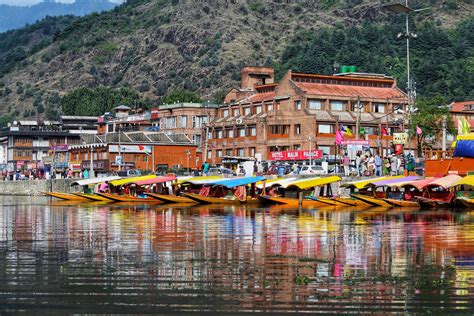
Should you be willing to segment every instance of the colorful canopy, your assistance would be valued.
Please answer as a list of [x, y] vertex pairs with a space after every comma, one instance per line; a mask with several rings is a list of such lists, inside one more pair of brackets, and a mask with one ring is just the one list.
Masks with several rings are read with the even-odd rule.
[[161, 177], [152, 178], [148, 179], [140, 180], [133, 182], [134, 184], [139, 185], [149, 185], [153, 184], [162, 183], [170, 181], [176, 180], [176, 177], [174, 176], [159, 176]]
[[110, 176], [108, 177], [103, 177], [87, 179], [79, 180], [75, 181], [71, 183], [71, 186], [75, 185], [79, 185], [81, 186], [95, 184], [104, 182], [109, 181], [118, 180], [122, 178], [118, 176]]
[[[284, 186], [289, 183], [293, 182], [298, 179], [296, 178], [278, 178], [274, 179], [267, 179], [265, 182], [265, 185], [267, 188], [275, 186]], [[263, 183], [264, 181], [258, 181], [256, 185], [257, 188], [262, 189], [263, 187]]]
[[474, 175], [469, 175], [465, 177], [464, 177], [455, 183], [453, 186], [463, 185], [467, 185], [474, 186]]
[[205, 179], [201, 179], [195, 178], [199, 180], [188, 179], [180, 183], [183, 185], [189, 184], [196, 185], [208, 185], [213, 184], [216, 182], [221, 181], [225, 178], [219, 177], [209, 179], [206, 177], [201, 177]]
[[127, 184], [134, 183], [137, 181], [155, 178], [158, 176], [154, 175], [149, 175], [143, 176], [126, 178], [118, 180], [113, 181], [109, 182], [114, 186], [121, 186]]
[[406, 176], [408, 177], [395, 178], [384, 180], [371, 182], [368, 184], [370, 184], [377, 187], [383, 186], [387, 186], [390, 184], [398, 183], [402, 182], [415, 181], [420, 179], [420, 177], [418, 176]]
[[341, 187], [354, 187], [358, 189], [361, 189], [365, 187], [369, 184], [373, 182], [380, 181], [388, 180], [392, 179], [401, 178], [405, 176], [387, 176], [385, 177], [381, 177], [370, 179], [362, 180], [346, 183], [341, 185]]
[[392, 187], [396, 187], [400, 188], [406, 186], [412, 186], [420, 190], [425, 186], [431, 182], [436, 180], [440, 178], [428, 178], [426, 179], [414, 181], [405, 181], [389, 184], [386, 186]]
[[429, 187], [438, 186], [443, 188], [446, 189], [447, 189], [455, 185], [456, 185], [457, 182], [462, 179], [462, 177], [458, 175], [449, 175], [442, 178], [440, 178], [429, 183], [422, 188]]
[[177, 183], [179, 184], [187, 182], [192, 183], [195, 181], [207, 180], [211, 180], [222, 179], [222, 177], [220, 176], [200, 176], [198, 177], [178, 177], [178, 179]]
[[341, 178], [337, 176], [332, 176], [328, 177], [324, 177], [310, 178], [297, 180], [286, 185], [286, 188], [296, 188], [302, 190], [308, 189], [328, 184], [339, 181], [341, 181]]
[[222, 180], [212, 183], [212, 185], [217, 186], [223, 186], [227, 188], [233, 188], [239, 186], [247, 185], [253, 183], [264, 180], [266, 178], [262, 176], [254, 176], [252, 177], [232, 178], [233, 179]]

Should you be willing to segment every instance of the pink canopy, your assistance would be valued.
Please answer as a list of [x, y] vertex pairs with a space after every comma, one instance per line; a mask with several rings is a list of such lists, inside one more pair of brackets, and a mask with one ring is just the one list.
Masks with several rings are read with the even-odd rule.
[[141, 180], [134, 182], [133, 183], [137, 185], [149, 185], [153, 184], [162, 183], [170, 181], [176, 180], [176, 177], [174, 176], [161, 176], [163, 177], [159, 177]]

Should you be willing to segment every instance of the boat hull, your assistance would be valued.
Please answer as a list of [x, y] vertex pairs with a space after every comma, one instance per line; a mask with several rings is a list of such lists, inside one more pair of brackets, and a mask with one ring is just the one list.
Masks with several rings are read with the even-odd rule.
[[166, 203], [196, 203], [196, 201], [189, 198], [190, 197], [172, 195], [168, 195], [153, 193], [147, 193], [147, 195], [158, 200], [162, 201]]
[[79, 196], [71, 193], [51, 192], [43, 192], [44, 195], [53, 197], [58, 198], [63, 200], [76, 201], [90, 201], [90, 200], [84, 197]]
[[351, 198], [342, 197], [338, 197], [333, 199], [336, 201], [345, 204], [349, 206], [360, 207], [367, 207], [371, 206], [371, 205], [363, 201], [357, 199]]
[[419, 208], [420, 206], [420, 204], [419, 203], [415, 201], [411, 201], [399, 200], [395, 199], [383, 198], [383, 200], [395, 207], [402, 207]]
[[76, 195], [87, 199], [91, 201], [98, 201], [109, 202], [114, 201], [110, 199], [99, 195], [93, 194], [77, 193], [73, 193]]
[[418, 197], [417, 200], [421, 208], [429, 209], [430, 208], [449, 208], [453, 205], [452, 201], [446, 201], [437, 199], [433, 199], [422, 197]]
[[259, 198], [268, 204], [268, 203], [273, 204], [284, 204], [289, 206], [298, 207], [300, 206], [305, 208], [308, 207], [334, 207], [334, 205], [331, 205], [318, 200], [304, 199], [302, 201], [300, 205], [299, 199], [295, 198], [289, 198], [273, 196], [260, 196]]
[[368, 196], [359, 194], [351, 194], [351, 196], [368, 204], [374, 206], [391, 207], [392, 205], [381, 199]]
[[155, 203], [159, 204], [163, 203], [163, 202], [153, 198], [149, 197], [144, 198], [132, 197], [134, 196], [119, 195], [108, 193], [96, 193], [101, 196], [117, 202], [138, 203]]
[[245, 200], [244, 201], [236, 199], [235, 200], [229, 199], [220, 198], [212, 197], [205, 197], [198, 194], [188, 193], [184, 193], [185, 196], [199, 203], [206, 204], [219, 204], [230, 205], [251, 204], [259, 204], [259, 200], [255, 198], [251, 198], [249, 197]]
[[455, 204], [462, 207], [470, 209], [474, 209], [474, 199], [469, 198], [465, 197], [459, 197], [455, 199]]

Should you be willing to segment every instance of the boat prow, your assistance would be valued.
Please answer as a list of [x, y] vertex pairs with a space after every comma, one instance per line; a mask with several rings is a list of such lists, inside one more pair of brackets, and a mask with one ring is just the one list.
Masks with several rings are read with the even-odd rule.
[[74, 193], [76, 195], [84, 198], [90, 201], [96, 201], [109, 202], [114, 201], [110, 199], [96, 194], [75, 193]]
[[457, 197], [455, 200], [455, 204], [462, 207], [472, 209], [474, 209], [474, 199], [466, 197]]
[[120, 195], [109, 193], [96, 193], [99, 195], [105, 198], [107, 198], [113, 201], [119, 202], [123, 202], [144, 203], [155, 203], [159, 204], [163, 202], [153, 198], [149, 197], [142, 198], [126, 195]]
[[42, 192], [44, 195], [53, 197], [58, 198], [63, 200], [78, 201], [90, 201], [90, 200], [84, 197], [79, 196], [71, 193], [51, 192]]
[[373, 206], [391, 207], [392, 205], [381, 199], [364, 195], [360, 194], [351, 194], [351, 196], [355, 198]]
[[196, 201], [188, 197], [183, 196], [169, 195], [160, 194], [154, 193], [146, 193], [146, 195], [166, 203], [197, 203]]
[[398, 199], [383, 198], [384, 201], [391, 205], [395, 207], [400, 207], [419, 208], [420, 206], [420, 204], [416, 201], [396, 200]]
[[250, 204], [254, 204], [258, 203], [258, 199], [249, 197], [245, 200], [233, 199], [220, 198], [214, 197], [207, 197], [192, 193], [183, 193], [185, 196], [195, 201], [196, 202], [203, 204], [218, 204], [231, 205]]

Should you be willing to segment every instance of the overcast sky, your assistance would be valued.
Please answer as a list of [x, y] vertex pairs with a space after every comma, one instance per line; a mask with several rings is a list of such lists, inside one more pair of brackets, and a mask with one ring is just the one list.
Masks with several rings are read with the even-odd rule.
[[[0, 0], [0, 4], [4, 4], [20, 6], [27, 6], [36, 4], [40, 2], [42, 2], [42, 0]], [[57, 2], [70, 3], [74, 2], [74, 0], [57, 0]], [[121, 0], [108, 0], [111, 2], [119, 3], [124, 2]]]

